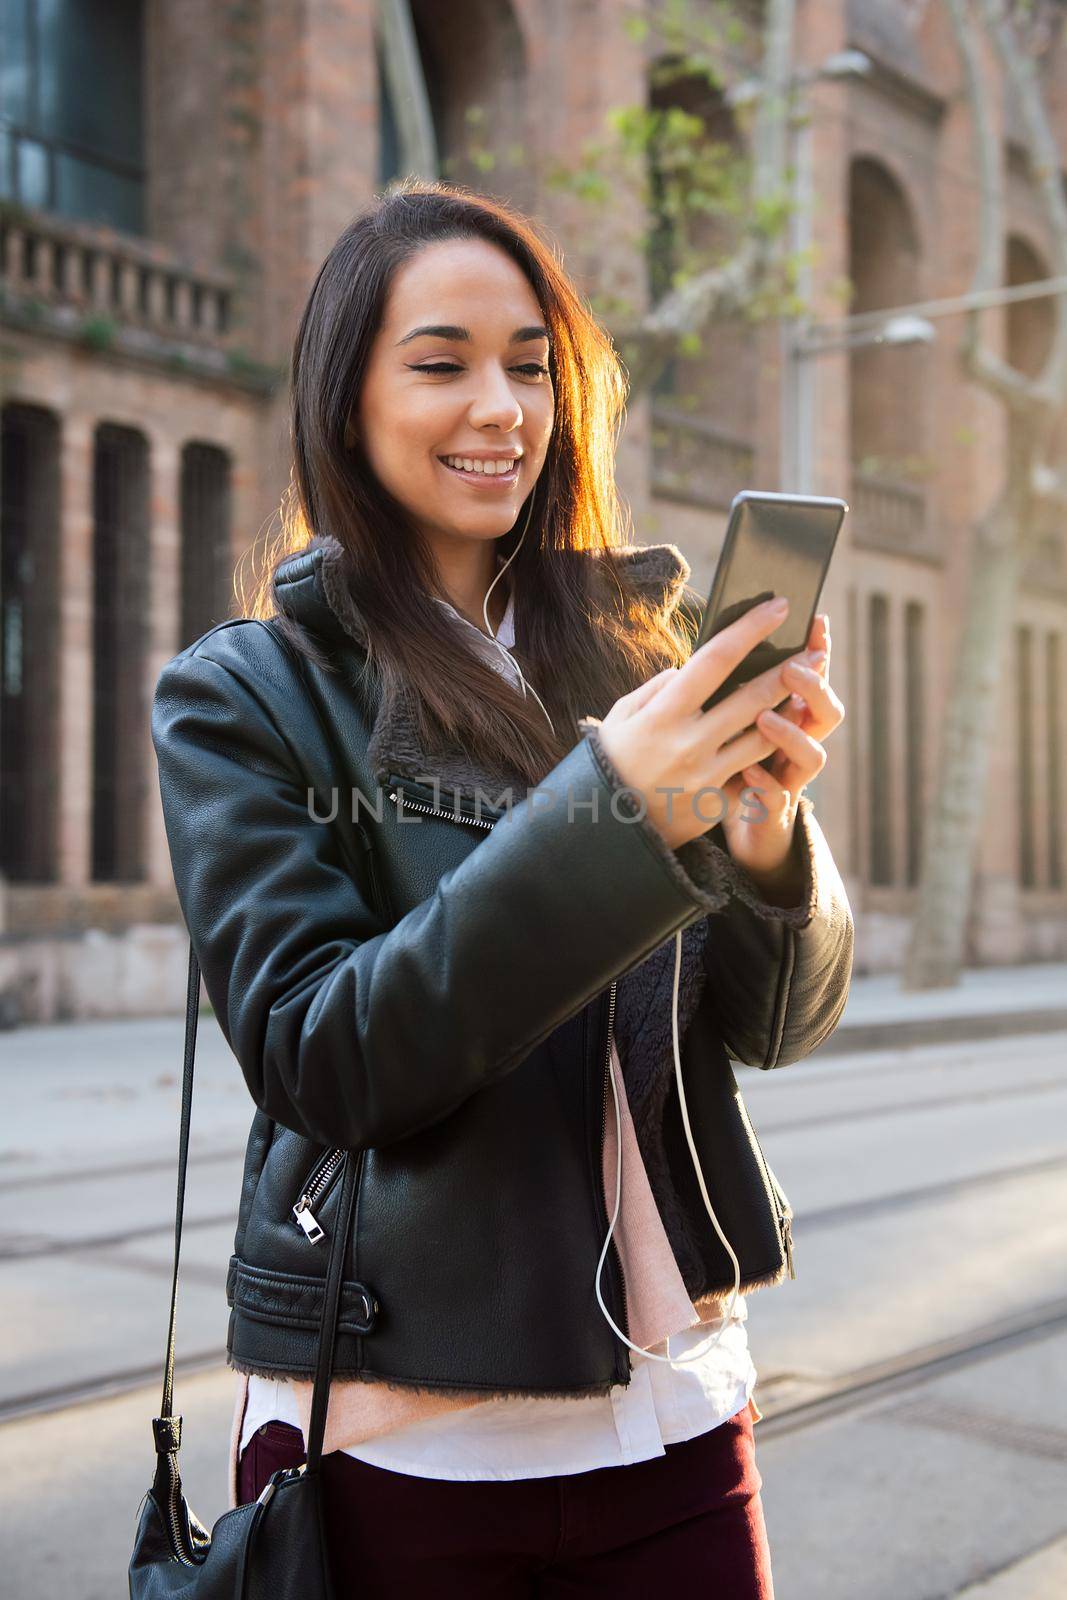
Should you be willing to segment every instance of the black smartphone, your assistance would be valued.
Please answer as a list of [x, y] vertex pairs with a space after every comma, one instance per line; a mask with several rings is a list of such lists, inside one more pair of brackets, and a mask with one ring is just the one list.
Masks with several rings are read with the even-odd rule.
[[[785, 620], [766, 638], [760, 641], [701, 707], [705, 712], [738, 687], [805, 648], [835, 544], [848, 507], [843, 498], [793, 495], [744, 489], [733, 500], [723, 544], [694, 650], [755, 606], [779, 594], [787, 597], [791, 606]], [[788, 694], [778, 706], [788, 703]]]

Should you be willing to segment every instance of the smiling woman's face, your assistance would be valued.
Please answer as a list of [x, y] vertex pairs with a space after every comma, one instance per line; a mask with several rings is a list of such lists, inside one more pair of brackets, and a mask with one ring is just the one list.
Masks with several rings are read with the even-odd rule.
[[[504, 252], [482, 241], [453, 240], [424, 247], [395, 274], [381, 327], [372, 349], [355, 419], [364, 451], [379, 480], [407, 510], [430, 541], [492, 540], [509, 531], [543, 468], [553, 424], [554, 396], [548, 369], [548, 335], [537, 299], [525, 274]], [[477, 469], [504, 466], [509, 458], [518, 458], [503, 475]], [[429, 325], [439, 331], [416, 333]]]

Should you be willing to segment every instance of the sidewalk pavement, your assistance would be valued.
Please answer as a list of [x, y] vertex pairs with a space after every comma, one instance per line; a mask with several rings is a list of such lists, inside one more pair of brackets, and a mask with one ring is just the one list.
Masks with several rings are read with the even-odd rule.
[[1060, 1537], [993, 1576], [958, 1592], [955, 1600], [1061, 1600], [1067, 1592], [1067, 1535]]
[[956, 987], [904, 992], [896, 972], [854, 977], [844, 1013], [833, 1035], [820, 1048], [821, 1055], [906, 1045], [919, 1045], [1067, 1029], [1067, 961], [966, 969]]

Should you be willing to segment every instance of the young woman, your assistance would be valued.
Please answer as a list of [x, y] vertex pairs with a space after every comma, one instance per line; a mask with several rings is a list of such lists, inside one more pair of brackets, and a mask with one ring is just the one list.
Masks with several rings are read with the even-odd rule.
[[152, 724], [175, 881], [209, 996], [256, 1104], [229, 1277], [229, 1361], [239, 1376], [231, 1455], [233, 1502], [254, 1498], [277, 1467], [302, 1461], [326, 1257], [345, 1150], [360, 1157], [323, 1461], [329, 1539], [341, 1595], [646, 1595], [657, 1579], [695, 1581], [735, 1600], [773, 1593], [753, 1439], [755, 1370], [746, 1343], [746, 1294], [793, 1272], [789, 1203], [759, 1149], [728, 1061], [781, 1066], [810, 1054], [837, 1025], [851, 976], [853, 925], [844, 888], [803, 788], [826, 760], [821, 742], [844, 714], [828, 679], [828, 618], [817, 619], [808, 651], [701, 713], [701, 704], [784, 613], [761, 605], [690, 656], [701, 601], [676, 546], [626, 544], [612, 470], [625, 383], [613, 348], [533, 225], [502, 205], [445, 185], [407, 183], [348, 226], [322, 265], [300, 323], [291, 367], [294, 474], [284, 545], [244, 616], [218, 625], [166, 665], [157, 685]]

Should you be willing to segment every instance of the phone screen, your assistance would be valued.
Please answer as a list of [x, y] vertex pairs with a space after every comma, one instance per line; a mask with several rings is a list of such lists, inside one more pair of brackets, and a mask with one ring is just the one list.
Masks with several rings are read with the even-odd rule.
[[742, 491], [734, 500], [720, 556], [695, 649], [758, 604], [779, 594], [789, 599], [790, 612], [776, 630], [754, 648], [702, 706], [705, 711], [755, 676], [805, 649], [834, 546], [848, 506], [839, 498], [783, 495], [757, 491]]

